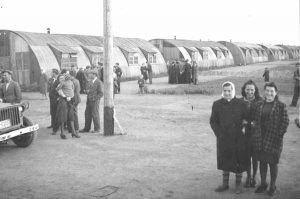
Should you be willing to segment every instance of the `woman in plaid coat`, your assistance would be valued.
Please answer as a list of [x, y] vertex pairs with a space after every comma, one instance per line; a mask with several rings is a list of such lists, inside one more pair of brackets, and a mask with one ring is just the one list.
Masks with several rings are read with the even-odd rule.
[[282, 152], [283, 137], [286, 132], [289, 122], [288, 113], [287, 115], [286, 105], [278, 100], [277, 92], [278, 92], [277, 86], [272, 82], [270, 83], [266, 83], [264, 87], [265, 97], [263, 101], [258, 102], [254, 108], [253, 113], [254, 118], [253, 125], [253, 143], [254, 151], [256, 158], [260, 161], [260, 165], [261, 185], [256, 189], [255, 193], [261, 193], [265, 191], [268, 186], [266, 182], [266, 178], [268, 166], [269, 164], [271, 179], [270, 188], [268, 192], [269, 195], [274, 195], [276, 191], [276, 180], [278, 173], [278, 164], [281, 152]]

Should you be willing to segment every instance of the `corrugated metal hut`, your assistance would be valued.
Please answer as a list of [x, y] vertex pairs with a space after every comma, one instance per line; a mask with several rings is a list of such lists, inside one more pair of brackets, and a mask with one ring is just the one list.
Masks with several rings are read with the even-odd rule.
[[268, 58], [269, 61], [284, 60], [288, 60], [289, 58], [288, 52], [283, 48], [279, 46], [269, 45], [264, 45], [260, 44], [261, 47], [267, 52]]
[[290, 59], [296, 59], [300, 58], [300, 47], [298, 46], [282, 45], [275, 45], [278, 46], [286, 50], [288, 54]]
[[[50, 73], [53, 68], [61, 69], [65, 68], [68, 69], [73, 65], [79, 67], [85, 67], [88, 65], [95, 65], [99, 62], [103, 62], [103, 37], [95, 36], [76, 35], [68, 34], [54, 34], [36, 33], [16, 31], [6, 30], [0, 30], [0, 67], [14, 71], [14, 78], [22, 85], [29, 85], [39, 80], [40, 75], [42, 68]], [[152, 65], [154, 74], [164, 73], [167, 71], [165, 62], [160, 52], [149, 42], [143, 39], [131, 38], [114, 38], [114, 62], [118, 62], [123, 71], [123, 77], [135, 77], [140, 75], [140, 65], [148, 60]]]
[[245, 65], [255, 63], [268, 61], [268, 55], [264, 48], [263, 48], [259, 45], [246, 43], [238, 42], [233, 42], [222, 41], [218, 42], [220, 43], [227, 47], [231, 52], [232, 53], [235, 65]]
[[165, 60], [165, 61], [169, 61], [185, 59], [197, 61], [198, 65], [205, 68], [213, 67], [217, 67], [228, 66], [233, 65], [233, 58], [230, 51], [224, 46], [216, 42], [208, 41], [181, 40], [175, 39], [174, 40], [170, 39], [154, 39], [149, 41], [160, 50]]

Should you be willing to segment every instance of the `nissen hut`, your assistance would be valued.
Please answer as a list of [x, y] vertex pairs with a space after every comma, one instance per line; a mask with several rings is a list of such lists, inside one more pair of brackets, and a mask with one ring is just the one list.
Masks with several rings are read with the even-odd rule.
[[[67, 34], [56, 34], [36, 33], [5, 30], [0, 30], [0, 68], [13, 70], [14, 78], [22, 85], [29, 85], [39, 81], [40, 74], [42, 69], [49, 73], [53, 68], [60, 69], [69, 69], [72, 65], [78, 68], [84, 68], [88, 65], [95, 65], [99, 62], [103, 63], [103, 37], [97, 36], [91, 36]], [[160, 52], [149, 42], [145, 40], [136, 38], [124, 38], [114, 37], [113, 62], [118, 62], [123, 72], [123, 77], [128, 78], [140, 76], [140, 66], [147, 61], [152, 64], [153, 72], [155, 74], [165, 73], [167, 71], [165, 62]]]
[[219, 43], [223, 44], [225, 46], [231, 51], [234, 61], [235, 65], [244, 65], [268, 61], [268, 55], [264, 48], [259, 45], [246, 43], [240, 42], [234, 42], [220, 41]]
[[149, 41], [160, 50], [166, 62], [169, 61], [188, 59], [189, 61], [193, 60], [197, 62], [200, 67], [205, 68], [210, 68], [219, 67], [230, 66], [234, 64], [232, 55], [228, 48], [221, 44], [216, 42], [208, 41], [181, 40], [177, 39], [154, 39]]

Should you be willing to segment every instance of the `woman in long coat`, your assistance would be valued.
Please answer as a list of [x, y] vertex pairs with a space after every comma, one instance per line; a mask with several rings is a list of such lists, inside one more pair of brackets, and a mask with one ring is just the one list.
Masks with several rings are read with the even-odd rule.
[[289, 122], [288, 113], [287, 115], [286, 105], [278, 100], [277, 92], [278, 92], [277, 86], [272, 82], [270, 83], [266, 83], [264, 87], [265, 97], [263, 101], [258, 102], [254, 109], [254, 120], [253, 143], [254, 151], [255, 155], [260, 162], [261, 185], [256, 189], [255, 193], [261, 193], [265, 191], [268, 186], [266, 180], [267, 171], [268, 169], [268, 164], [270, 168], [270, 175], [271, 179], [270, 188], [268, 194], [272, 196], [276, 193], [276, 181], [278, 173], [278, 165], [280, 157], [282, 151], [283, 141], [283, 137], [287, 130]]
[[47, 99], [48, 99], [47, 95], [48, 85], [48, 78], [45, 72], [45, 70], [42, 70], [41, 73], [39, 82], [40, 92], [46, 100]]
[[[249, 80], [243, 85], [241, 95], [242, 93], [242, 99], [247, 105], [247, 110], [248, 112], [246, 121], [245, 126], [246, 124], [245, 133], [247, 142], [247, 146], [249, 163], [247, 171], [247, 176], [246, 180], [245, 187], [255, 187], [256, 183], [256, 177], [258, 165], [258, 161], [256, 159], [254, 155], [254, 152], [252, 144], [253, 139], [252, 138], [252, 128], [253, 116], [252, 111], [257, 102], [262, 100], [262, 98], [260, 97], [258, 88], [255, 83], [251, 80]], [[253, 174], [251, 171], [253, 168]]]
[[244, 131], [243, 122], [245, 121], [247, 112], [246, 105], [243, 101], [235, 97], [235, 88], [233, 83], [229, 82], [225, 82], [222, 86], [222, 98], [214, 102], [212, 108], [212, 113], [210, 119], [210, 124], [212, 128], [217, 139], [217, 168], [223, 171], [223, 184], [214, 191], [219, 192], [226, 191], [229, 187], [229, 173], [232, 172], [236, 174], [236, 193], [240, 193], [242, 190], [241, 182], [242, 176], [242, 172], [246, 171], [248, 164], [246, 145], [246, 137]]

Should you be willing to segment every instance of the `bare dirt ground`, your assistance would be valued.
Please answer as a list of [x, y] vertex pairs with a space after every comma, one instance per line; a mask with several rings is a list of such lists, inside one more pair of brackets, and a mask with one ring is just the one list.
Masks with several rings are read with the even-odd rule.
[[[209, 120], [212, 102], [219, 98], [219, 94], [214, 96], [196, 95], [140, 95], [136, 94], [138, 88], [136, 80], [131, 82], [122, 82], [122, 94], [116, 95], [115, 107], [118, 118], [127, 135], [107, 137], [88, 133], [82, 134], [80, 139], [71, 138], [69, 134], [67, 140], [60, 139], [59, 135], [53, 136], [50, 130], [45, 127], [50, 124], [49, 107], [49, 101], [43, 100], [39, 93], [23, 93], [24, 98], [30, 101], [31, 106], [26, 115], [41, 126], [34, 144], [27, 148], [18, 148], [12, 142], [0, 146], [0, 199], [88, 199], [96, 198], [119, 199], [154, 199], [163, 198], [186, 199], [220, 199], [243, 198], [247, 199], [258, 198], [269, 198], [266, 194], [256, 195], [253, 189], [244, 189], [243, 193], [239, 195], [234, 194], [234, 175], [231, 175], [229, 191], [221, 194], [213, 192], [214, 188], [221, 183], [221, 172], [216, 169], [216, 147], [214, 135], [209, 125]], [[279, 166], [278, 186], [281, 193], [272, 198], [296, 199], [300, 197], [300, 154], [300, 132], [292, 121], [296, 118], [297, 109], [288, 107], [290, 122], [287, 134], [284, 138], [284, 147]], [[229, 75], [238, 75], [245, 74], [245, 77], [254, 73], [261, 74], [266, 64], [253, 65], [223, 69], [210, 72], [202, 72], [199, 77], [200, 81], [213, 80]], [[149, 88], [175, 87], [166, 83], [167, 78], [157, 78]], [[85, 96], [82, 95], [83, 102], [79, 105], [80, 125], [83, 128], [84, 120]], [[293, 62], [276, 62], [267, 64], [270, 69], [279, 64], [289, 64]], [[283, 102], [290, 105], [291, 95], [281, 96]], [[103, 113], [101, 109], [101, 122], [103, 122]], [[117, 134], [120, 129], [116, 128]]]

